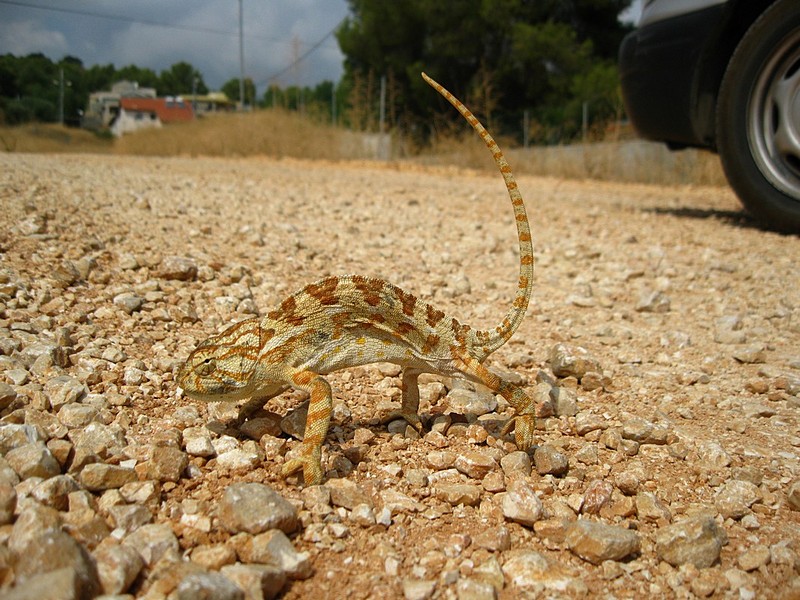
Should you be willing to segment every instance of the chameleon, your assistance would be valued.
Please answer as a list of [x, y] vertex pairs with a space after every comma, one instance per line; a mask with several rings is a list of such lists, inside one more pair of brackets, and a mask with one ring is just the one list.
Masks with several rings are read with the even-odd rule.
[[513, 303], [498, 326], [487, 330], [474, 329], [417, 297], [385, 280], [358, 275], [331, 276], [305, 286], [264, 316], [245, 319], [197, 345], [175, 375], [178, 385], [189, 398], [202, 401], [234, 401], [249, 399], [240, 409], [240, 422], [263, 406], [268, 400], [291, 388], [306, 392], [310, 397], [303, 440], [298, 451], [291, 453], [280, 469], [284, 479], [302, 471], [305, 486], [316, 485], [322, 482], [321, 449], [329, 428], [333, 404], [331, 386], [324, 376], [337, 370], [378, 362], [390, 362], [401, 366], [401, 407], [385, 419], [402, 418], [422, 434], [423, 428], [418, 412], [419, 404], [418, 376], [425, 372], [464, 379], [484, 385], [507, 400], [516, 412], [503, 429], [503, 436], [513, 430], [517, 447], [526, 451], [532, 446], [535, 426], [535, 404], [522, 388], [490, 371], [483, 364], [487, 357], [508, 341], [524, 319], [532, 292], [534, 259], [530, 228], [524, 202], [509, 165], [497, 144], [475, 116], [453, 94], [422, 72], [423, 79], [456, 108], [487, 145], [503, 177], [514, 211], [519, 247], [519, 279]]

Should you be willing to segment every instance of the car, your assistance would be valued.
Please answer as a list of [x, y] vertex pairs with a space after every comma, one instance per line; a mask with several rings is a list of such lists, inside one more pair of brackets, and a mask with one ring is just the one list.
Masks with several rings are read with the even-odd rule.
[[718, 152], [727, 179], [747, 210], [769, 228], [786, 232], [800, 232], [800, 0], [645, 0], [638, 26], [622, 40], [619, 55], [620, 78], [625, 107], [632, 124], [644, 138], [664, 142], [671, 148], [699, 147]]

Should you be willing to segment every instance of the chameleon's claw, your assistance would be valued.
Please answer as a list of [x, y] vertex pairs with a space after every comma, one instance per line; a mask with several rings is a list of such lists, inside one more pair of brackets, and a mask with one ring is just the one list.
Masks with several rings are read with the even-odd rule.
[[385, 416], [382, 420], [382, 423], [386, 424], [397, 419], [403, 419], [417, 431], [421, 436], [424, 432], [423, 425], [419, 416], [416, 412], [405, 412], [401, 409], [392, 411]]
[[297, 458], [291, 459], [285, 462], [281, 470], [282, 477], [286, 478], [302, 470], [304, 482], [306, 486], [318, 485], [322, 482], [323, 474], [321, 463], [321, 453], [319, 449], [312, 450], [310, 454], [301, 449], [301, 454]]
[[535, 416], [532, 414], [518, 415], [512, 418], [506, 423], [501, 431], [501, 435], [505, 435], [514, 429], [515, 435], [515, 442], [519, 450], [526, 451], [533, 446], [533, 442], [535, 426]]

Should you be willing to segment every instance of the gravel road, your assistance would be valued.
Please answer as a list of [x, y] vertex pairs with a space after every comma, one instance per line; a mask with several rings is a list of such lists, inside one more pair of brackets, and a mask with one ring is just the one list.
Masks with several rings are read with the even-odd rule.
[[381, 363], [334, 374], [335, 416], [323, 451], [324, 485], [307, 489], [278, 475], [303, 420], [303, 395], [287, 392], [239, 428], [235, 426], [236, 406], [189, 401], [178, 392], [172, 373], [198, 342], [236, 320], [263, 313], [306, 283], [333, 274], [355, 273], [386, 278], [475, 327], [493, 327], [505, 312], [517, 286], [516, 241], [512, 213], [500, 176], [448, 168], [257, 159], [150, 158], [0, 154], [0, 595], [9, 598], [70, 598], [122, 593], [147, 598], [371, 597], [484, 599], [534, 597], [663, 597], [800, 598], [800, 239], [758, 230], [727, 188], [659, 187], [521, 177], [537, 255], [536, 282], [529, 315], [513, 339], [486, 363], [519, 381], [538, 402], [537, 448], [524, 454], [499, 430], [512, 412], [499, 396], [436, 376], [420, 378], [425, 435], [380, 419], [400, 403], [398, 368]]

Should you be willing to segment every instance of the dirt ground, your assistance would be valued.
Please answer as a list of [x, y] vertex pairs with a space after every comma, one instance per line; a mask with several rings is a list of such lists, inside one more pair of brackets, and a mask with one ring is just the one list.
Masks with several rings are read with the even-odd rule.
[[[213, 457], [189, 455], [189, 466], [176, 482], [160, 482], [152, 522], [171, 524], [185, 558], [198, 546], [229, 543], [231, 535], [217, 525], [216, 506], [226, 487], [235, 482], [265, 482], [300, 509], [301, 528], [291, 538], [296, 550], [307, 553], [313, 571], [283, 588], [285, 598], [373, 598], [675, 597], [800, 598], [800, 509], [790, 499], [800, 476], [800, 238], [764, 232], [745, 216], [729, 188], [663, 187], [523, 177], [519, 180], [531, 223], [536, 260], [536, 281], [528, 316], [512, 340], [486, 363], [514, 376], [532, 396], [543, 381], [564, 390], [574, 404], [539, 419], [535, 441], [568, 457], [566, 472], [523, 475], [505, 457], [514, 452], [513, 436], [501, 436], [497, 423], [513, 414], [503, 402], [483, 416], [457, 414], [450, 404], [456, 383], [432, 376], [423, 380], [421, 414], [429, 432], [420, 438], [380, 418], [399, 403], [398, 371], [380, 363], [331, 375], [336, 407], [323, 458], [327, 481], [350, 479], [378, 519], [318, 498], [295, 479], [280, 479], [281, 456], [298, 442], [280, 433], [255, 440], [267, 456], [250, 469], [222, 470]], [[139, 450], [174, 435], [182, 452], [181, 432], [190, 427], [208, 428], [216, 440], [231, 412], [180, 397], [172, 374], [198, 342], [236, 320], [267, 312], [297, 288], [328, 275], [355, 273], [388, 279], [474, 327], [491, 328], [504, 316], [517, 286], [516, 239], [512, 212], [500, 177], [448, 168], [257, 159], [151, 158], [1, 154], [0, 164], [0, 323], [0, 379], [14, 388], [17, 397], [0, 412], [5, 422], [18, 422], [27, 406], [55, 413], [39, 396], [53, 378], [67, 374], [85, 383], [89, 398], [106, 397], [100, 416], [125, 431], [125, 460], [142, 459]], [[657, 548], [660, 530], [697, 514], [710, 514], [727, 539], [711, 567], [672, 566]], [[631, 555], [594, 564], [569, 547], [563, 532], [578, 517], [637, 532], [641, 547]], [[537, 524], [518, 523], [503, 511], [509, 485], [521, 477], [544, 506]], [[583, 348], [596, 363], [590, 376], [554, 377], [551, 355], [557, 345]], [[61, 337], [69, 359], [42, 368], [15, 360], [29, 345]], [[475, 455], [495, 461], [479, 476], [455, 465], [458, 457]], [[266, 409], [283, 416], [303, 399], [287, 392]], [[146, 569], [126, 592], [143, 596], [150, 583]], [[469, 500], [455, 499], [453, 485], [471, 486]], [[754, 497], [742, 498], [732, 483], [746, 481]], [[538, 576], [523, 572], [535, 560], [547, 561]], [[22, 481], [17, 487], [17, 505], [31, 490]], [[13, 521], [0, 529], [0, 542], [7, 544]], [[729, 511], [725, 501], [745, 503], [742, 511]], [[227, 428], [244, 448], [248, 436]]]

